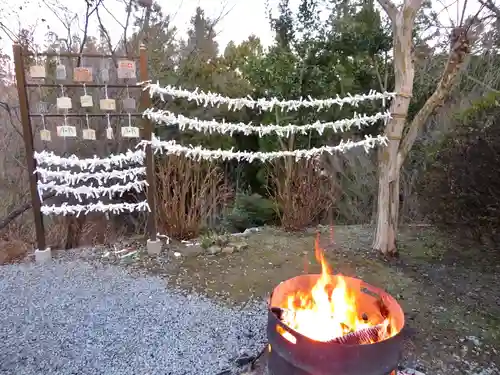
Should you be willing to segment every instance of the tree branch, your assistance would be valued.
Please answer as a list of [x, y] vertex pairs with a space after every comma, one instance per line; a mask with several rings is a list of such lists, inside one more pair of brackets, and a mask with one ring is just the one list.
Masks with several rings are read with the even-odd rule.
[[405, 18], [408, 18], [414, 20], [418, 11], [420, 10], [422, 6], [423, 0], [405, 0], [402, 11]]
[[468, 74], [465, 74], [465, 78], [466, 78], [474, 82], [490, 91], [495, 93], [500, 94], [500, 91], [492, 87], [486, 83], [479, 80], [473, 77]]
[[12, 112], [11, 108], [7, 102], [4, 102], [0, 101], [0, 107], [3, 107], [6, 111], [8, 114], [10, 123], [15, 132], [22, 138], [23, 136], [23, 134], [21, 130], [17, 128], [14, 122], [13, 115], [12, 117]]
[[[32, 202], [28, 202], [10, 212], [8, 215], [0, 220], [0, 230], [2, 230], [6, 227], [14, 220], [19, 216], [32, 207]], [[55, 192], [51, 192], [44, 195], [42, 198], [43, 201], [50, 199], [55, 196]]]
[[448, 60], [441, 76], [441, 79], [432, 95], [428, 99], [413, 119], [408, 127], [408, 131], [401, 142], [398, 154], [398, 166], [401, 167], [416, 139], [419, 132], [436, 109], [441, 106], [453, 87], [454, 82], [465, 62], [471, 50], [470, 39], [467, 28], [462, 27], [454, 30], [454, 34], [456, 38], [452, 45]]
[[103, 23], [99, 12], [99, 8], [97, 6], [96, 11], [96, 15], [99, 25], [99, 27], [106, 40], [108, 46], [109, 52], [113, 57], [112, 58], [115, 67], [118, 67], [118, 63], [117, 60], [114, 55], [115, 50], [114, 49], [112, 45], [111, 38], [109, 33], [105, 27]]
[[81, 56], [84, 50], [85, 45], [88, 37], [88, 33], [89, 21], [92, 14], [96, 11], [102, 0], [99, 1], [95, 4], [94, 9], [91, 10], [92, 4], [91, 0], [86, 0], [86, 7], [85, 22], [84, 26], [83, 35], [79, 51], [80, 56], [78, 57], [77, 62], [77, 67], [81, 67]]
[[130, 0], [127, 6], [127, 14], [125, 26], [123, 28], [123, 41], [126, 55], [128, 55], [128, 48], [127, 33], [130, 21], [132, 10], [132, 0]]
[[500, 8], [491, 0], [479, 0], [479, 4], [480, 3], [494, 13], [496, 17], [500, 19]]
[[378, 61], [375, 55], [372, 58], [372, 62], [374, 65], [376, 75], [379, 85], [380, 88], [382, 92], [386, 91], [387, 88], [385, 84], [385, 80], [382, 78], [379, 67], [378, 66]]
[[378, 0], [379, 3], [382, 7], [388, 16], [392, 23], [394, 23], [395, 22], [398, 11], [397, 7], [396, 6], [392, 1], [393, 0]]

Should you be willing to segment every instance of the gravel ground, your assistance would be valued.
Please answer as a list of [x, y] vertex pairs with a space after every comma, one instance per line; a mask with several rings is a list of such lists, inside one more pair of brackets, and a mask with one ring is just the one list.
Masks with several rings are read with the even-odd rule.
[[179, 292], [167, 289], [165, 282], [155, 277], [147, 276], [133, 277], [121, 268], [65, 260], [41, 266], [31, 264], [0, 266], [0, 374], [24, 375], [39, 374], [145, 375], [149, 374], [196, 375], [214, 375], [234, 366], [234, 359], [243, 352], [254, 355], [261, 350], [265, 341], [265, 304], [256, 302], [240, 308], [228, 309], [197, 295], [184, 295]]

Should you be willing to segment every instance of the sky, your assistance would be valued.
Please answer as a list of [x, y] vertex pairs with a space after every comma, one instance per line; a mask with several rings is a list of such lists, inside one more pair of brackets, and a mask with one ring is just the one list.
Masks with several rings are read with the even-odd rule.
[[[194, 13], [197, 6], [201, 6], [209, 17], [213, 18], [225, 14], [216, 28], [218, 33], [217, 40], [222, 51], [229, 41], [241, 42], [246, 39], [249, 35], [254, 34], [261, 38], [264, 45], [271, 45], [273, 37], [266, 14], [266, 2], [274, 10], [279, 0], [157, 0], [165, 12], [172, 15], [174, 25], [178, 27], [180, 33], [184, 34]], [[36, 25], [36, 43], [43, 43], [47, 23], [57, 34], [65, 34], [65, 28], [58, 19], [48, 8], [58, 0], [2, 0], [0, 6], [0, 21], [15, 33], [20, 29], [20, 20], [26, 25]], [[111, 13], [101, 12], [103, 21], [111, 32], [113, 40], [117, 41], [121, 33], [121, 26], [112, 18], [114, 17], [123, 23], [125, 16], [123, 0], [104, 0], [104, 4]], [[449, 18], [457, 19], [457, 10], [465, 0], [441, 0], [435, 2], [435, 10], [440, 13], [440, 22], [445, 25], [450, 25]], [[67, 3], [71, 10], [80, 15], [84, 15], [85, 11], [85, 0], [59, 0], [62, 3]], [[4, 52], [10, 53], [12, 41], [0, 31], [2, 38], [0, 46]], [[469, 13], [478, 9], [477, 0], [468, 0]], [[292, 8], [296, 8], [300, 0], [290, 0]], [[95, 19], [91, 27], [97, 31], [97, 23]], [[81, 16], [79, 24], [83, 27], [83, 16]], [[41, 19], [46, 19], [45, 23], [41, 23]]]

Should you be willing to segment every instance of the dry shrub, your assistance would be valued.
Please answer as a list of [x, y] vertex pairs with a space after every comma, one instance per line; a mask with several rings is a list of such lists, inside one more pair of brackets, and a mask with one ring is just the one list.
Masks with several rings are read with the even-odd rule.
[[175, 239], [188, 239], [198, 236], [203, 226], [214, 222], [223, 207], [232, 196], [232, 192], [225, 180], [223, 171], [216, 165], [207, 161], [198, 162], [184, 157], [171, 155], [160, 159], [157, 164], [157, 204], [159, 229]]
[[[44, 219], [45, 229], [45, 235], [47, 247], [54, 249], [66, 249], [85, 246], [92, 246], [115, 243], [117, 240], [125, 235], [125, 228], [121, 225], [117, 225], [112, 221], [107, 219], [102, 215], [92, 215], [79, 222], [77, 217], [56, 217]], [[28, 211], [9, 224], [4, 230], [0, 232], [0, 240], [9, 243], [17, 244], [23, 242], [27, 247], [36, 248], [36, 240], [34, 224], [31, 211]]]
[[336, 197], [333, 221], [338, 224], [357, 224], [370, 222], [374, 206], [377, 189], [377, 163], [375, 153], [366, 153], [363, 148], [349, 150], [349, 152], [323, 156], [321, 166], [324, 173], [334, 180], [337, 185]]
[[30, 244], [34, 243], [35, 235], [34, 225], [31, 213], [31, 211], [28, 211], [10, 223], [7, 227], [3, 228], [0, 232], [0, 237], [5, 241], [15, 241], [19, 240]]
[[126, 230], [123, 226], [117, 225], [111, 220], [107, 220], [104, 215], [97, 214], [79, 218], [73, 217], [59, 217], [53, 218], [50, 226], [46, 226], [46, 241], [48, 246], [55, 249], [68, 249], [86, 246], [93, 246], [105, 244], [111, 244], [116, 242], [126, 234]]
[[5, 241], [0, 239], [0, 265], [1, 265], [15, 261], [24, 257], [28, 251], [29, 245], [22, 241], [17, 240], [9, 241]]
[[339, 190], [333, 180], [323, 174], [316, 161], [310, 160], [305, 160], [297, 161], [288, 159], [274, 163], [269, 170], [271, 180], [274, 186], [273, 197], [277, 205], [279, 212], [281, 224], [284, 229], [292, 231], [300, 230], [310, 226], [313, 224], [332, 208]]

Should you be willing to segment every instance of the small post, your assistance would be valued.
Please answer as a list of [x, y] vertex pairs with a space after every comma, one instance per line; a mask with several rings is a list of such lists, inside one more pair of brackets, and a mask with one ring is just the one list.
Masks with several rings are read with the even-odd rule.
[[[148, 144], [145, 149], [146, 157], [146, 177], [148, 185], [147, 192], [147, 200], [151, 211], [148, 215], [148, 220], [147, 225], [149, 237], [147, 244], [148, 253], [153, 254], [158, 254], [161, 250], [161, 242], [157, 238], [156, 205], [156, 197], [155, 180], [156, 180], [154, 164], [154, 157], [151, 144]], [[147, 50], [145, 45], [141, 43], [140, 51], [139, 71], [140, 79], [143, 83], [149, 79]], [[144, 140], [151, 141], [153, 137], [153, 131], [154, 131], [152, 123], [149, 119], [143, 117], [143, 134], [142, 136]], [[150, 107], [151, 105], [151, 100], [148, 92], [142, 90], [141, 94], [140, 103], [141, 112]]]
[[23, 131], [23, 136], [26, 152], [26, 159], [29, 178], [30, 191], [35, 225], [37, 244], [37, 248], [35, 252], [35, 257], [37, 260], [44, 261], [50, 258], [50, 249], [46, 249], [45, 233], [42, 213], [41, 212], [41, 201], [39, 196], [37, 187], [36, 162], [34, 158], [34, 145], [32, 127], [29, 112], [29, 107], [28, 96], [26, 86], [26, 79], [22, 48], [20, 44], [16, 43], [13, 46], [13, 52], [16, 78], [20, 109], [20, 114]]

